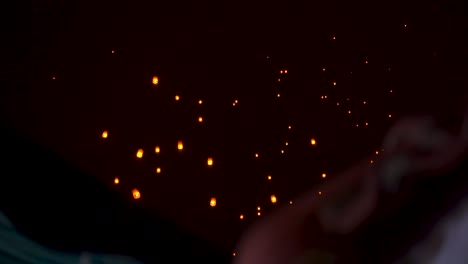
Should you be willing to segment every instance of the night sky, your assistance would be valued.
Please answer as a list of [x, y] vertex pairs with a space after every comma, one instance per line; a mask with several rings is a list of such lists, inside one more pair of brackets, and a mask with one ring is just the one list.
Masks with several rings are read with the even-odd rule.
[[[292, 6], [286, 1], [264, 5], [182, 3], [151, 1], [80, 1], [39, 0], [16, 5], [14, 12], [16, 16], [8, 33], [9, 46], [5, 53], [1, 102], [4, 121], [97, 178], [127, 201], [152, 212], [156, 212], [227, 250], [232, 250], [242, 230], [277, 206], [294, 202], [294, 197], [315, 185], [324, 182], [357, 161], [381, 150], [381, 142], [386, 130], [401, 116], [417, 113], [429, 113], [456, 119], [466, 101], [467, 69], [467, 5], [462, 1], [430, 1], [422, 3], [363, 1], [321, 2]], [[134, 200], [133, 189], [138, 190], [142, 197]], [[210, 206], [210, 198], [216, 198], [216, 206]], [[208, 157], [213, 159], [213, 166], [207, 166]], [[143, 150], [142, 158], [136, 157], [139, 149]], [[183, 150], [178, 149], [178, 141], [183, 142]], [[277, 198], [275, 205], [271, 200], [271, 194]]]

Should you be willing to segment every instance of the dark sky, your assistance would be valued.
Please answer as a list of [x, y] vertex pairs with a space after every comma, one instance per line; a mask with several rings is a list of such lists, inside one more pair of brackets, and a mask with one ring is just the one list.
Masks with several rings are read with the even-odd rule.
[[[264, 5], [233, 3], [204, 4], [197, 2], [191, 4], [153, 1], [41, 1], [18, 4], [14, 10], [16, 18], [7, 34], [10, 45], [4, 51], [6, 56], [1, 95], [2, 114], [14, 127], [50, 148], [115, 190], [125, 199], [146, 209], [160, 213], [204, 238], [230, 250], [241, 231], [257, 218], [257, 206], [261, 207], [262, 216], [279, 204], [287, 203], [301, 192], [331, 177], [356, 161], [378, 150], [384, 133], [395, 120], [406, 114], [427, 112], [456, 119], [466, 101], [467, 67], [467, 34], [466, 5], [461, 1], [432, 1], [421, 3], [365, 1], [319, 2], [293, 6], [286, 1]], [[131, 192], [136, 187], [141, 193], [141, 199], [134, 200]], [[143, 159], [135, 158], [138, 148], [144, 149]], [[210, 207], [210, 197], [217, 197], [217, 207]], [[214, 167], [207, 168], [207, 157], [213, 157]], [[178, 140], [183, 140], [184, 150], [177, 151]], [[273, 206], [269, 197], [274, 194], [279, 202]], [[110, 133], [107, 139], [100, 138], [105, 129]], [[152, 84], [153, 75], [159, 78], [158, 86]], [[120, 185], [112, 184], [115, 177], [120, 178]], [[313, 137], [318, 142], [315, 147], [309, 143]], [[155, 146], [160, 146], [161, 154], [154, 153]], [[155, 167], [161, 167], [161, 174], [155, 174]]]

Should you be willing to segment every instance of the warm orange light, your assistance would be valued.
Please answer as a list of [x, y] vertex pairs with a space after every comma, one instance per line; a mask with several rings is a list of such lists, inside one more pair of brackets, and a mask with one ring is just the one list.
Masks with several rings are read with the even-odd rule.
[[404, 25], [405, 29], [407, 26], [405, 23]]
[[325, 94], [324, 98], [326, 99], [327, 97]]
[[257, 157], [258, 159], [259, 156], [257, 152], [255, 155], [255, 157]]
[[278, 78], [278, 82], [280, 82], [280, 78]]
[[241, 214], [240, 217], [241, 220], [244, 219], [244, 215]]
[[321, 99], [324, 99], [324, 96], [322, 94]]
[[132, 190], [133, 198], [135, 199], [139, 199], [141, 196], [140, 192], [136, 189], [134, 189]]
[[324, 68], [321, 70], [325, 71], [327, 69]]
[[157, 174], [161, 173], [161, 168], [158, 167], [156, 170], [156, 173], [159, 173]]
[[210, 156], [210, 158], [208, 158], [207, 162], [208, 166], [212, 166], [213, 164], [213, 160]]
[[336, 86], [336, 82], [333, 82], [333, 85]]
[[178, 141], [178, 149], [181, 150], [183, 149], [183, 145], [182, 141]]
[[351, 114], [351, 111], [349, 109], [348, 114]]
[[291, 129], [293, 127], [289, 126], [288, 125], [288, 129]]
[[284, 70], [285, 75], [287, 73], [289, 72], [286, 70]]
[[363, 104], [366, 104], [366, 101], [363, 101]]
[[390, 114], [387, 116], [390, 118], [393, 116]]
[[280, 97], [280, 94], [278, 92], [277, 97]]
[[339, 106], [339, 102], [337, 102], [337, 106]]
[[334, 35], [333, 40], [336, 40], [336, 37]]
[[277, 201], [277, 199], [275, 195], [271, 195], [271, 197], [270, 198], [272, 203], [275, 204]]
[[233, 107], [234, 106], [237, 104], [233, 103]]
[[120, 180], [119, 182], [119, 178], [116, 177], [114, 180], [114, 184], [119, 184]]
[[158, 77], [154, 76], [152, 80], [152, 82], [155, 86], [156, 85], [160, 82], [159, 81]]
[[261, 210], [260, 206], [258, 206], [257, 209], [259, 212]]
[[138, 149], [137, 154], [136, 153], [137, 158], [142, 158], [143, 156], [143, 150], [142, 149]]
[[368, 64], [368, 61], [366, 59], [365, 64]]
[[359, 127], [358, 123], [357, 125], [356, 123], [356, 127]]
[[236, 105], [238, 102], [237, 98], [235, 101]]
[[273, 179], [272, 178], [271, 174], [270, 176], [269, 174], [267, 178], [269, 179], [267, 180], [269, 180]]
[[320, 195], [323, 193], [320, 191], [317, 193]]
[[312, 145], [316, 145], [316, 140], [315, 139], [311, 139], [311, 143]]
[[54, 77], [56, 76], [52, 77], [53, 80], [57, 79]]
[[176, 95], [175, 98], [176, 102], [177, 101], [180, 99], [178, 95]]
[[372, 165], [374, 161], [372, 160], [370, 160], [370, 162]]
[[102, 134], [102, 138], [107, 138], [108, 136], [108, 131], [104, 131]]
[[366, 121], [365, 125], [368, 126], [368, 123]]
[[114, 54], [114, 50], [112, 50], [112, 54]]
[[283, 72], [283, 70], [280, 70], [280, 74], [284, 73]]
[[234, 258], [236, 255], [236, 253], [234, 251], [233, 254]]
[[322, 175], [322, 178], [326, 178], [326, 174], [324, 172]]
[[160, 148], [161, 147], [157, 146], [155, 148], [155, 153], [160, 153]]
[[198, 120], [200, 123], [204, 120], [203, 119], [202, 117], [199, 117]]
[[284, 154], [284, 150], [281, 150], [281, 153]]
[[379, 153], [379, 151], [376, 151], [375, 154], [378, 155]]
[[293, 204], [293, 201], [289, 201], [290, 204]]
[[288, 142], [285, 142], [285, 145], [288, 146]]
[[260, 216], [261, 216], [261, 212], [257, 212], [257, 215]]
[[394, 90], [390, 90], [390, 93], [394, 92], [392, 91]]
[[199, 104], [202, 104], [202, 100], [199, 100]]
[[212, 197], [214, 198], [211, 198], [210, 202], [210, 206], [213, 207], [215, 207], [217, 203], [216, 200], [216, 198]]

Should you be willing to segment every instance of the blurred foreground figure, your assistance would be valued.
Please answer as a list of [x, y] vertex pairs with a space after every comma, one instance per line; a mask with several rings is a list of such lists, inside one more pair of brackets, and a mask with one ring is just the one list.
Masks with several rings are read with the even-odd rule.
[[254, 225], [244, 234], [237, 247], [235, 264], [341, 263], [468, 263], [468, 201], [466, 197], [468, 193], [468, 115], [466, 114], [457, 133], [452, 133], [440, 128], [431, 117], [409, 117], [401, 120], [392, 127], [385, 138], [383, 144], [384, 152], [374, 164], [370, 164], [368, 158], [339, 175], [332, 181], [308, 192], [295, 200], [294, 204], [282, 207]]

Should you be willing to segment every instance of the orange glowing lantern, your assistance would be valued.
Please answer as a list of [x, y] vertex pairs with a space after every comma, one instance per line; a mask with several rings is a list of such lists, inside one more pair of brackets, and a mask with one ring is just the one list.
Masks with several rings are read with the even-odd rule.
[[157, 175], [158, 174], [161, 173], [161, 168], [158, 167], [156, 170]]
[[284, 154], [284, 150], [281, 150], [281, 153]]
[[333, 85], [336, 86], [336, 82], [333, 82]]
[[104, 131], [102, 134], [102, 138], [107, 138], [108, 136], [108, 131]]
[[155, 153], [160, 153], [160, 148], [161, 147], [157, 146], [155, 148]]
[[275, 204], [277, 201], [277, 199], [275, 195], [271, 195], [271, 197], [270, 198], [272, 203]]
[[260, 206], [258, 206], [257, 209], [259, 212], [261, 210]]
[[257, 212], [257, 215], [260, 216], [261, 216], [261, 212]]
[[202, 104], [202, 100], [199, 100], [199, 104]]
[[183, 149], [183, 145], [182, 141], [178, 141], [178, 149], [181, 150]]
[[292, 201], [288, 202], [291, 204], [294, 202]]
[[280, 94], [278, 92], [277, 97], [280, 97]]
[[208, 166], [212, 166], [213, 164], [213, 160], [210, 156], [210, 158], [208, 158], [207, 162]]
[[271, 174], [270, 176], [269, 174], [267, 178], [269, 179], [267, 180], [269, 180], [273, 179], [272, 178]]
[[311, 143], [312, 145], [316, 145], [316, 140], [315, 139], [311, 139]]
[[283, 72], [283, 70], [280, 70], [280, 74], [284, 73]]
[[289, 126], [288, 125], [288, 129], [291, 129], [293, 127]]
[[214, 198], [211, 198], [210, 202], [210, 206], [213, 207], [215, 207], [217, 203], [216, 200], [216, 198], [212, 197]]
[[244, 219], [244, 215], [241, 214], [240, 217], [241, 220]]
[[326, 174], [324, 172], [322, 175], [322, 178], [326, 178]]
[[155, 86], [156, 85], [160, 82], [159, 81], [158, 77], [154, 76], [152, 80], [152, 82]]
[[119, 182], [120, 182], [118, 177], [117, 176], [114, 180], [114, 184], [119, 184]]
[[259, 157], [258, 153], [256, 153], [255, 156], [257, 159]]
[[141, 198], [141, 194], [140, 193], [137, 189], [133, 189], [132, 192], [134, 200], [135, 199], [139, 199]]
[[143, 150], [142, 149], [138, 149], [137, 154], [136, 153], [137, 158], [142, 158], [143, 156]]
[[320, 195], [323, 193], [320, 191], [317, 193]]
[[198, 120], [200, 123], [204, 120], [203, 119], [202, 117], [199, 117]]
[[289, 72], [286, 70], [284, 70], [284, 73], [287, 74]]
[[176, 95], [175, 98], [176, 102], [177, 101], [180, 99], [178, 95]]

